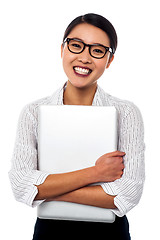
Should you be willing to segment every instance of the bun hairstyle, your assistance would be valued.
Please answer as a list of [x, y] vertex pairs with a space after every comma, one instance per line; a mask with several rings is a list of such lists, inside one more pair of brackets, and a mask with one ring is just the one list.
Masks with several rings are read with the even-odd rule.
[[117, 35], [115, 29], [111, 23], [104, 17], [100, 15], [92, 13], [87, 14], [83, 15], [82, 15], [76, 18], [70, 23], [65, 31], [63, 39], [63, 43], [64, 41], [73, 29], [75, 27], [80, 24], [85, 23], [87, 23], [99, 28], [105, 32], [107, 32], [106, 33], [110, 40], [110, 47], [112, 48], [113, 54], [115, 53], [117, 46]]

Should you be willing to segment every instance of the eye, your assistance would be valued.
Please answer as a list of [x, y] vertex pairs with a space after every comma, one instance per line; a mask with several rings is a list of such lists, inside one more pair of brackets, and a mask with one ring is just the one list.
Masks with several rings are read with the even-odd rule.
[[96, 48], [98, 49], [94, 49], [93, 52], [99, 54], [105, 53], [103, 52], [105, 51], [101, 51], [103, 50]]
[[101, 58], [105, 55], [105, 51], [106, 52], [104, 47], [100, 45], [95, 45], [91, 47], [91, 55], [96, 58]]
[[77, 43], [72, 43], [71, 46], [75, 48], [80, 48], [81, 50], [81, 45]]
[[72, 39], [71, 41], [70, 39], [69, 46], [69, 50], [74, 53], [80, 53], [82, 50], [84, 46], [82, 42]]

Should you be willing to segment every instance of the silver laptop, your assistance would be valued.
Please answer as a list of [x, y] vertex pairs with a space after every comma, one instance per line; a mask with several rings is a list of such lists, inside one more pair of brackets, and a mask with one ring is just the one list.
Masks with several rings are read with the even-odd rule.
[[[61, 173], [73, 171], [89, 167], [95, 165], [96, 160], [105, 153], [117, 150], [117, 113], [115, 107], [103, 106], [102, 107], [96, 106], [83, 106], [63, 105], [59, 106], [49, 105], [41, 105], [39, 109], [38, 146], [38, 169], [52, 174], [57, 173]], [[43, 202], [38, 208], [37, 214], [39, 218], [48, 219], [56, 219], [99, 222], [114, 222], [115, 216], [111, 210], [97, 207], [73, 203], [57, 201], [53, 201], [49, 202]]]

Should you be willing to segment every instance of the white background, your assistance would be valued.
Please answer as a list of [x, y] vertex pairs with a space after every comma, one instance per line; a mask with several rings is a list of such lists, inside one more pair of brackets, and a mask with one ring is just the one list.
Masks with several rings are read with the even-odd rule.
[[160, 23], [159, 10], [159, 2], [155, 0], [136, 0], [132, 1], [124, 0], [88, 1], [84, 0], [78, 1], [69, 0], [65, 1], [19, 0], [1, 0], [0, 5], [0, 98], [1, 109], [0, 126], [1, 166], [0, 183], [1, 195], [0, 202], [1, 234], [4, 239], [28, 240], [32, 239], [33, 229], [36, 218], [36, 210], [15, 201], [10, 186], [8, 176], [15, 138], [17, 123], [20, 112], [25, 105], [40, 98], [50, 95], [67, 80], [61, 65], [60, 48], [64, 31], [68, 24], [76, 17], [82, 14], [92, 12], [101, 14], [108, 18], [116, 28], [119, 40], [118, 47], [114, 61], [99, 81], [99, 85], [107, 92], [120, 98], [132, 101], [139, 107], [142, 113], [145, 125], [146, 161], [146, 179], [144, 191], [142, 198], [138, 206], [133, 209], [128, 215], [130, 226], [131, 235], [133, 240], [150, 239], [158, 239], [159, 223], [156, 218], [160, 215], [159, 206], [159, 171], [160, 167], [159, 152], [160, 119], [159, 110], [159, 104], [160, 100], [159, 87], [158, 83], [160, 79], [159, 68], [160, 44], [159, 21]]

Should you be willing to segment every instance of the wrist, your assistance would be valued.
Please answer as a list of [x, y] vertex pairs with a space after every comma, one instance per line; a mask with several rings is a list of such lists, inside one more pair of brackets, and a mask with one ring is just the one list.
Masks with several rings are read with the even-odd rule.
[[94, 183], [101, 182], [100, 174], [99, 167], [95, 165], [96, 166], [91, 167], [91, 176], [90, 174], [91, 180], [92, 182], [90, 183]]

